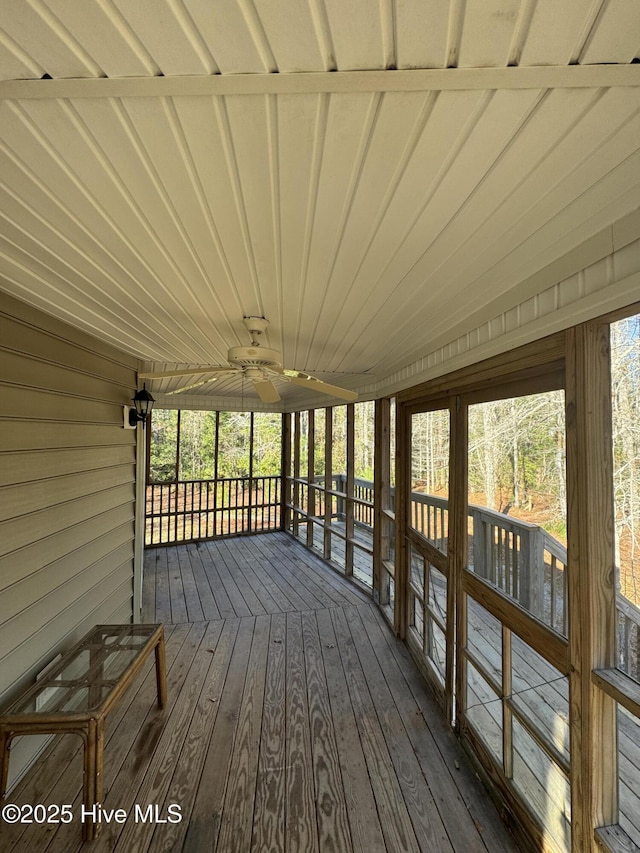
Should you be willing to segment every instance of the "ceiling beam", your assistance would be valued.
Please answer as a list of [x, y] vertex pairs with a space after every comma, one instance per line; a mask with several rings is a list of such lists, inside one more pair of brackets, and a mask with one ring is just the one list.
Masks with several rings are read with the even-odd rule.
[[590, 65], [444, 69], [299, 73], [286, 73], [124, 78], [86, 78], [0, 81], [0, 100], [14, 99], [153, 97], [238, 95], [247, 94], [286, 94], [362, 92], [408, 92], [415, 91], [581, 88], [640, 87], [640, 64], [616, 65]]

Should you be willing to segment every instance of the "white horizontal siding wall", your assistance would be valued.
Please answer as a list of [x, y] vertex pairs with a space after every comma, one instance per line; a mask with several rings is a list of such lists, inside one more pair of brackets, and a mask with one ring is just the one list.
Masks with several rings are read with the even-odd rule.
[[[123, 404], [130, 402], [136, 384], [136, 360], [0, 292], [0, 708], [61, 650], [67, 648], [96, 623], [132, 621], [133, 615], [133, 589], [136, 431], [123, 429]], [[10, 782], [23, 772], [45, 740], [29, 736], [13, 743]]]

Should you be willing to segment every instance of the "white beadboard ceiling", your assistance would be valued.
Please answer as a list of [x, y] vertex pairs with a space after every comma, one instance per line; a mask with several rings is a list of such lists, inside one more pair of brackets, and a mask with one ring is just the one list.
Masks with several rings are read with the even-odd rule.
[[[151, 369], [226, 363], [227, 348], [249, 342], [241, 317], [264, 314], [271, 322], [264, 344], [282, 351], [285, 365], [367, 393], [433, 348], [471, 328], [487, 303], [509, 309], [521, 283], [640, 206], [640, 3], [636, 0], [303, 0], [101, 0], [78, 7], [76, 0], [3, 0], [0, 39], [0, 288], [138, 357]], [[249, 406], [256, 396], [236, 378], [221, 379], [196, 389], [162, 398], [188, 380], [155, 380], [149, 383], [161, 402], [175, 406]], [[318, 401], [299, 387], [279, 385], [286, 409]]]

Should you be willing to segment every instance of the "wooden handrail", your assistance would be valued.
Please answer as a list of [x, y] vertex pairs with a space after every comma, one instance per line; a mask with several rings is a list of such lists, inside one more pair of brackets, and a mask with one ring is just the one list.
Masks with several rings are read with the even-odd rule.
[[152, 483], [147, 486], [146, 499], [147, 507], [145, 545], [150, 546], [162, 545], [241, 534], [281, 529], [281, 493], [282, 477], [278, 475], [258, 475], [253, 477], [219, 478], [215, 480], [183, 480], [164, 483]]
[[[540, 526], [509, 516], [487, 507], [469, 504], [469, 515], [473, 520], [474, 534], [469, 567], [477, 574], [517, 601], [539, 619], [561, 634], [567, 634], [566, 582], [567, 548]], [[191, 510], [178, 508], [175, 489], [191, 489], [194, 493], [211, 492], [216, 483], [224, 492], [234, 487], [246, 488], [251, 480], [248, 476], [211, 480], [187, 480], [149, 484], [148, 497], [153, 496], [154, 490], [167, 491], [169, 507], [147, 514], [152, 525], [157, 518], [170, 520], [175, 534], [168, 539], [154, 540], [153, 545], [168, 541], [180, 541], [177, 519], [209, 513], [216, 517], [230, 510], [223, 505], [202, 505], [200, 500]], [[338, 473], [329, 478], [317, 474], [310, 483], [306, 478], [288, 478], [302, 487], [319, 488], [316, 503], [325, 491], [335, 502], [334, 517], [345, 517], [345, 501], [351, 500], [354, 507], [354, 523], [361, 528], [373, 528], [373, 482], [360, 478], [354, 478], [354, 495], [350, 497], [345, 494], [346, 474]], [[618, 667], [633, 677], [639, 680], [637, 648], [640, 643], [640, 609], [620, 593], [616, 596], [618, 619]], [[447, 530], [448, 499], [413, 490], [410, 503], [437, 512], [429, 522], [433, 540], [443, 549], [446, 542]], [[278, 474], [252, 478], [253, 484], [275, 483], [272, 495], [254, 508], [262, 512], [262, 530], [277, 529], [271, 517], [279, 500], [282, 478]], [[390, 487], [389, 494], [391, 506], [395, 497], [395, 489]], [[241, 503], [236, 510], [245, 512], [247, 508]], [[305, 503], [304, 492], [301, 488], [300, 501]], [[322, 489], [326, 481], [331, 485], [328, 490]], [[199, 538], [200, 526], [197, 535], [192, 532], [191, 538]], [[427, 520], [423, 509], [420, 518]], [[412, 513], [412, 520], [419, 517]], [[426, 528], [422, 533], [428, 537]]]

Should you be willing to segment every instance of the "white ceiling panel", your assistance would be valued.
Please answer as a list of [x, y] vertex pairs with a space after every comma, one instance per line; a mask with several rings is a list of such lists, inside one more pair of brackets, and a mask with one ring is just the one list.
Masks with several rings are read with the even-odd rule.
[[[501, 312], [515, 306], [519, 285], [640, 205], [640, 70], [633, 61], [640, 44], [640, 8], [634, 1], [575, 0], [563, 13], [552, 0], [452, 0], [447, 4], [409, 0], [307, 0], [301, 2], [174, 0], [100, 0], [75, 16], [73, 0], [10, 1], [3, 10], [0, 54], [0, 158], [0, 288], [161, 368], [226, 363], [228, 347], [250, 343], [242, 317], [262, 314], [271, 321], [262, 343], [281, 352], [284, 365], [351, 388], [368, 388], [474, 328], [489, 304]], [[255, 397], [251, 383], [233, 375], [164, 399], [172, 405], [242, 405]], [[294, 408], [315, 399], [302, 387], [280, 384], [284, 407]], [[158, 395], [194, 382], [187, 376], [149, 382]], [[12, 83], [45, 75], [65, 79]]]
[[509, 60], [512, 42], [518, 38], [519, 12], [525, 10], [528, 4], [519, 0], [465, 0], [464, 13], [456, 67], [487, 67], [506, 66]]
[[251, 3], [242, 4], [234, 0], [216, 0], [215, 4], [207, 0], [185, 0], [185, 7], [220, 72], [225, 73], [264, 73], [278, 70], [271, 49], [265, 37], [264, 30]]
[[570, 3], [559, 3], [555, 0], [537, 0], [532, 9], [532, 13], [525, 37], [521, 44], [517, 64], [526, 65], [565, 65], [576, 61], [580, 58], [585, 43], [592, 29], [602, 4], [593, 0], [574, 0]]
[[[117, 7], [111, 3], [98, 3], [84, 4], [81, 15], [76, 0], [43, 0], [39, 8], [46, 7], [50, 16], [56, 18], [60, 29], [64, 28], [68, 34], [67, 40], [82, 47], [92, 59], [95, 66], [101, 70], [94, 76], [120, 77], [154, 76], [160, 73], [160, 69], [141, 40], [128, 24]], [[57, 71], [57, 64], [43, 69], [54, 76], [53, 71]]]
[[[441, 244], [446, 244], [449, 233], [458, 250], [441, 268], [437, 243], [430, 248], [404, 283], [403, 298], [397, 300], [389, 319], [399, 333], [411, 334], [419, 322], [429, 322], [438, 329], [439, 337], [450, 333], [465, 316], [470, 317], [490, 298], [506, 294], [522, 269], [549, 263], [569, 249], [569, 245], [555, 246], [570, 226], [579, 230], [584, 239], [604, 228], [603, 220], [594, 220], [589, 227], [584, 227], [602, 207], [597, 194], [619, 199], [621, 216], [628, 212], [619, 196], [623, 188], [639, 184], [640, 173], [628, 159], [638, 148], [639, 130], [637, 114], [629, 92], [626, 99], [618, 97], [618, 108], [625, 117], [623, 126], [611, 128], [601, 118], [607, 99], [598, 98], [581, 123], [563, 138], [551, 136], [551, 149], [525, 181], [490, 215], [489, 201], [485, 209], [486, 220], [482, 221], [483, 205], [477, 207], [476, 227], [469, 223], [465, 230], [472, 237], [465, 242], [463, 230], [456, 235], [453, 226], [442, 233]], [[493, 188], [499, 202], [501, 187], [513, 187], [497, 167], [491, 181], [486, 182], [487, 193]], [[562, 124], [554, 122], [543, 131], [562, 131]], [[586, 93], [572, 93], [583, 107]], [[575, 154], [577, 139], [580, 143], [580, 155]], [[444, 287], [450, 299], [441, 299]], [[616, 122], [613, 107], [609, 117]], [[427, 298], [418, 303], [420, 292]], [[407, 349], [402, 347], [401, 361]]]
[[615, 62], [620, 63], [630, 62], [640, 54], [640, 41], [638, 37], [640, 29], [640, 4], [635, 0], [616, 0], [616, 2], [603, 3], [599, 16], [587, 40], [584, 51], [580, 57], [580, 62], [586, 64]]
[[309, 359], [309, 353], [325, 299], [325, 292], [331, 283], [331, 276], [356, 187], [363, 154], [366, 149], [380, 96], [372, 94], [331, 95], [327, 110], [316, 124], [317, 142], [314, 152], [313, 180], [309, 187], [309, 197], [305, 225], [305, 250], [300, 286], [296, 287], [292, 279], [290, 292], [296, 304], [296, 315], [291, 330], [295, 336], [293, 341], [292, 364], [299, 369], [318, 370], [318, 365]]
[[[34, 71], [33, 76], [39, 76], [43, 73], [48, 73], [63, 78], [104, 76], [104, 72], [90, 52], [68, 29], [52, 10], [41, 0], [32, 0], [28, 2], [21, 0], [3, 0], [2, 9], [2, 28], [11, 41], [25, 57], [30, 57]], [[10, 79], [3, 72], [2, 79]]]
[[[406, 305], [416, 299], [416, 289], [421, 291], [431, 245], [455, 217], [473, 190], [484, 177], [518, 129], [523, 119], [539, 95], [531, 91], [524, 93], [505, 92], [480, 94], [474, 109], [466, 114], [466, 120], [459, 135], [444, 153], [444, 162], [439, 164], [432, 183], [424, 185], [424, 201], [418, 216], [407, 231], [399, 247], [380, 269], [373, 289], [380, 301], [379, 312], [386, 307], [385, 314], [394, 327], [398, 328], [400, 307], [406, 312]], [[447, 301], [451, 294], [448, 282], [445, 289], [440, 288], [437, 296], [441, 299], [447, 292]], [[357, 319], [364, 325], [368, 313], [366, 309]], [[422, 268], [416, 266], [422, 258]], [[375, 330], [370, 339], [375, 340]], [[453, 160], [455, 168], [450, 167]]]
[[[268, 70], [277, 70], [281, 73], [287, 73], [335, 70], [336, 65], [328, 20], [322, 4], [314, 1], [286, 0], [276, 3], [271, 0], [254, 0], [253, 6], [256, 11], [256, 19], [253, 26], [254, 30], [265, 34], [262, 40], [266, 42], [273, 58], [274, 67]], [[242, 67], [238, 70], [246, 73], [246, 68]]]
[[217, 73], [218, 69], [210, 49], [202, 33], [182, 2], [171, 2], [171, 0], [137, 0], [133, 3], [128, 0], [110, 0], [137, 39], [143, 44], [164, 76], [179, 75], [191, 75]]
[[381, 0], [377, 3], [373, 4], [367, 0], [320, 0], [325, 10], [319, 14], [325, 15], [328, 22], [336, 69], [343, 71], [353, 70], [384, 69], [395, 63], [393, 48], [393, 35], [391, 29], [392, 18], [389, 12], [390, 0]]
[[449, 24], [450, 15], [448, 6], [438, 0], [395, 0], [395, 16], [396, 65], [400, 69], [417, 68], [446, 68]]
[[79, 15], [77, 0], [4, 0], [0, 41], [0, 79], [40, 78], [45, 73], [54, 78], [260, 73], [409, 68], [479, 67], [576, 63], [628, 63], [640, 53], [640, 7], [636, 0], [573, 0], [569, 3], [541, 0], [386, 0], [374, 4], [366, 0], [296, 0], [242, 2], [238, 0], [112, 0], [84, 4]]
[[0, 28], [0, 80], [15, 80], [41, 78], [46, 71], [5, 31]]

